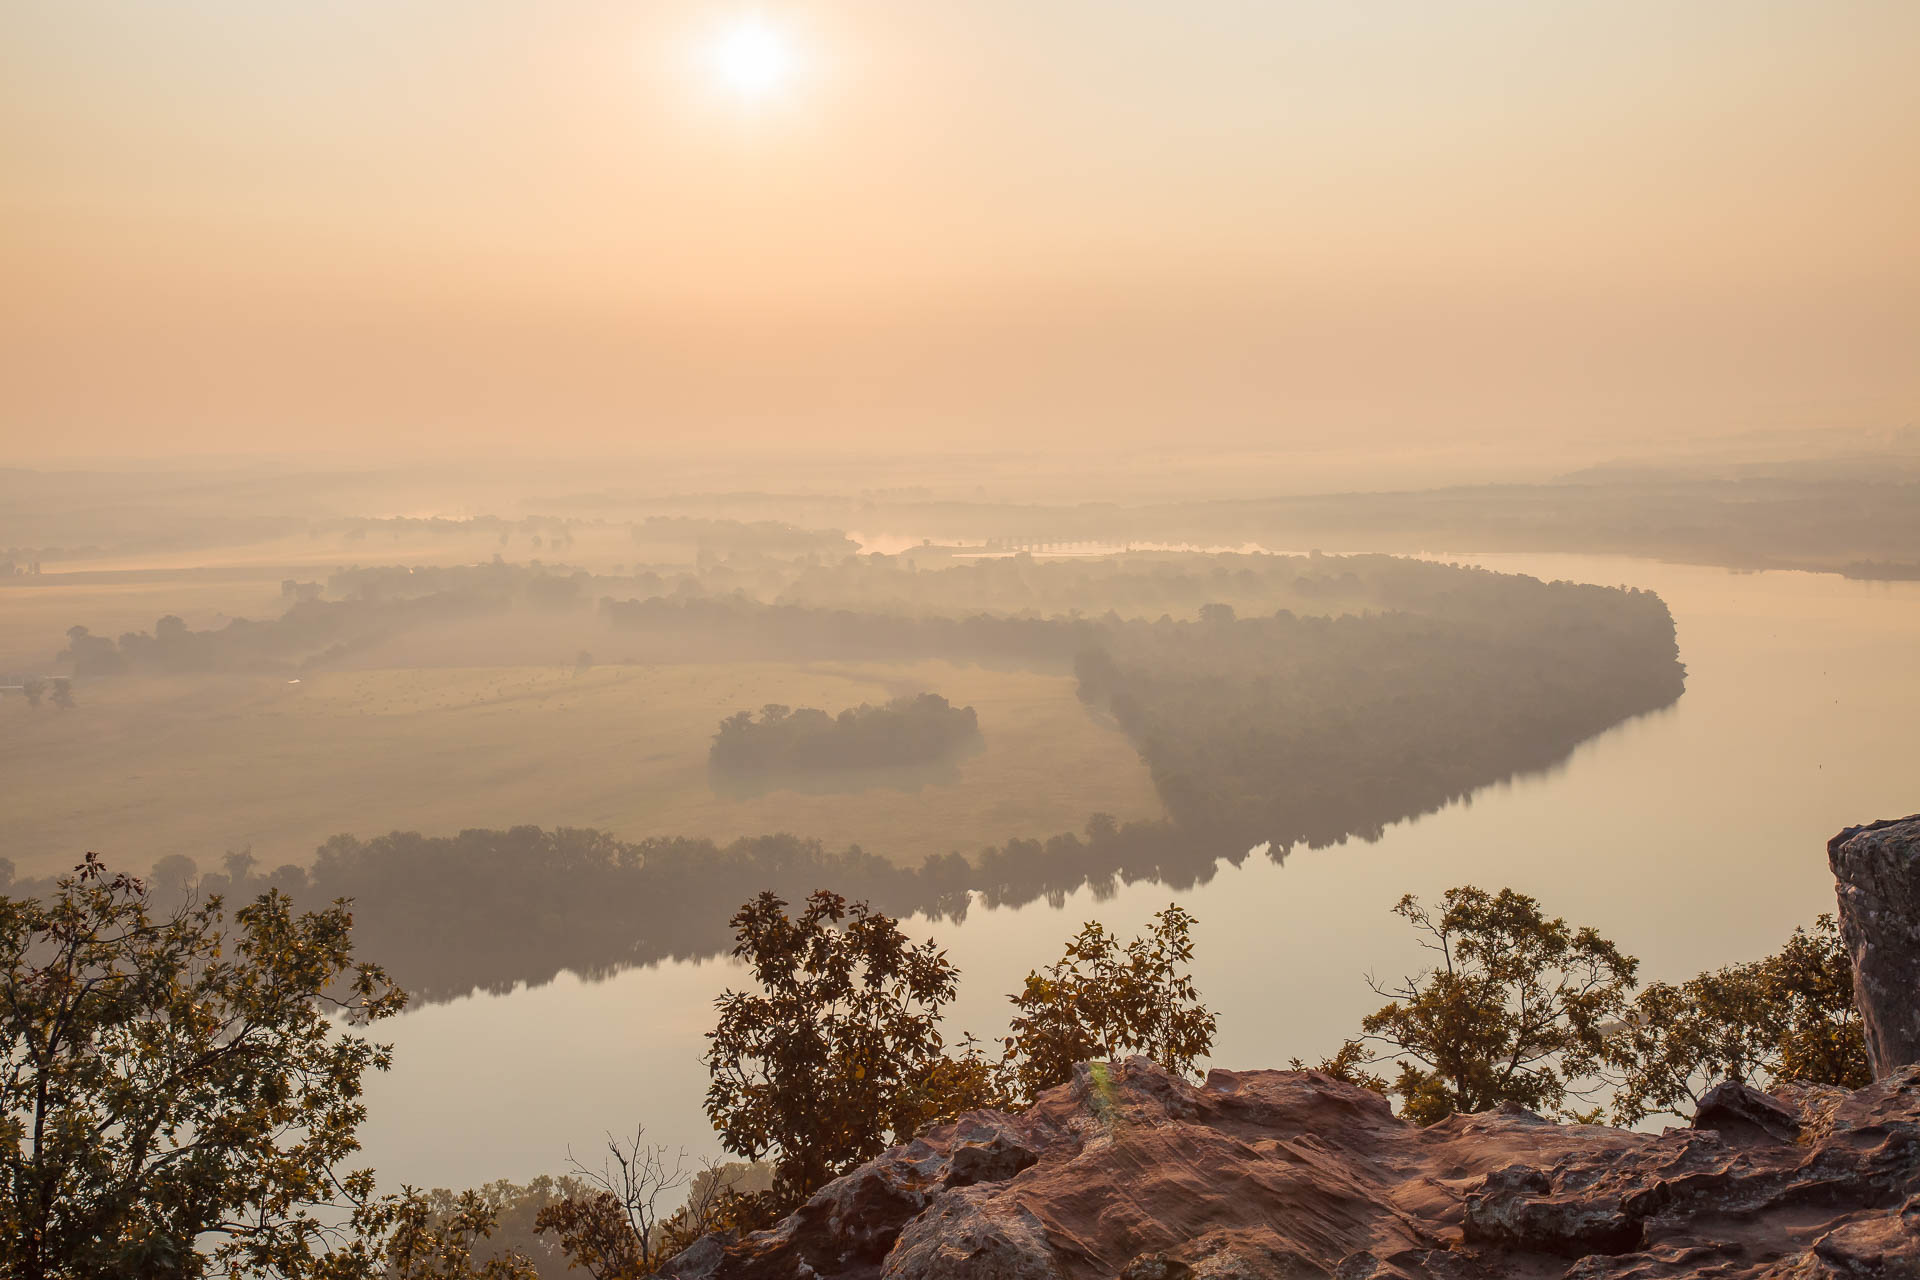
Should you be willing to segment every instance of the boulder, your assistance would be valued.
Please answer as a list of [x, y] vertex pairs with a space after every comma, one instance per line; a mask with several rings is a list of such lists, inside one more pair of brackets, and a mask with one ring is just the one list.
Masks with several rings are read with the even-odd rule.
[[1920, 1058], [1920, 814], [1843, 830], [1828, 842], [1829, 864], [1836, 879], [1841, 933], [1854, 967], [1856, 999], [1861, 1014], [1870, 1064], [1877, 1080]]
[[1709, 1090], [1699, 1101], [1691, 1126], [1697, 1130], [1710, 1130], [1731, 1138], [1769, 1138], [1776, 1141], [1792, 1142], [1798, 1140], [1801, 1130], [1800, 1110], [1780, 1098], [1765, 1094], [1743, 1082], [1727, 1080]]

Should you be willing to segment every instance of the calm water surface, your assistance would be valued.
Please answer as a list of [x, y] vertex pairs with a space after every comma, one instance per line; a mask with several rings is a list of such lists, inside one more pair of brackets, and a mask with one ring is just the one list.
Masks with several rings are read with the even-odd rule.
[[[1175, 897], [1199, 917], [1197, 981], [1221, 1020], [1213, 1065], [1263, 1068], [1330, 1052], [1376, 1004], [1364, 975], [1398, 976], [1421, 959], [1390, 907], [1403, 891], [1433, 896], [1451, 885], [1515, 886], [1577, 923], [1591, 924], [1643, 959], [1642, 978], [1682, 978], [1704, 967], [1759, 955], [1834, 903], [1823, 843], [1841, 825], [1920, 811], [1920, 583], [1864, 583], [1805, 573], [1747, 574], [1618, 558], [1501, 554], [1436, 557], [1538, 576], [1655, 589], [1673, 609], [1689, 685], [1677, 705], [1590, 739], [1559, 769], [1481, 790], [1468, 802], [1389, 829], [1382, 841], [1250, 860], [1181, 895], [1151, 884], [1004, 911], [974, 910], [961, 924], [908, 920], [910, 935], [938, 937], [964, 974], [951, 1025], [986, 1038], [1003, 1032], [1011, 993], [1029, 968], [1051, 961], [1082, 921], [1099, 918], [1128, 936]], [[419, 1008], [381, 1029], [397, 1045], [395, 1070], [370, 1084], [365, 1156], [388, 1184], [465, 1186], [562, 1169], [570, 1147], [589, 1159], [603, 1132], [645, 1123], [651, 1140], [719, 1154], [700, 1107], [706, 1079], [699, 1060], [716, 993], [742, 976], [731, 962], [715, 960], [635, 970], [595, 985], [568, 976], [542, 987]]]

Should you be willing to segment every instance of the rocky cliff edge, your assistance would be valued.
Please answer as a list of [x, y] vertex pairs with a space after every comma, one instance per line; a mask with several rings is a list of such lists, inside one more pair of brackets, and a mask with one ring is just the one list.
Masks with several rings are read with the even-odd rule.
[[1656, 1134], [1552, 1123], [1518, 1108], [1457, 1117], [1424, 1129], [1394, 1118], [1383, 1098], [1316, 1072], [1215, 1070], [1197, 1087], [1138, 1057], [1122, 1065], [1089, 1064], [1022, 1114], [975, 1112], [890, 1151], [831, 1184], [775, 1229], [736, 1240], [708, 1236], [669, 1266], [675, 1280], [786, 1280], [883, 1277], [921, 1280], [1153, 1280], [1436, 1277], [1652, 1280], [1668, 1277], [1920, 1277], [1920, 1066], [1905, 1068], [1861, 1091], [1798, 1085], [1769, 1095], [1732, 1083], [1710, 1093], [1693, 1125]]
[[1704, 1099], [1691, 1126], [1656, 1135], [1596, 1126], [1562, 1126], [1515, 1108], [1417, 1127], [1393, 1117], [1384, 1098], [1313, 1071], [1213, 1071], [1198, 1087], [1145, 1060], [1078, 1066], [1074, 1078], [1020, 1114], [978, 1111], [891, 1150], [828, 1186], [774, 1229], [738, 1239], [706, 1236], [667, 1267], [676, 1280], [1405, 1280], [1529, 1280], [1553, 1276], [1577, 1280], [1810, 1280], [1815, 1277], [1920, 1279], [1920, 1063], [1920, 1015], [1920, 815], [1841, 832], [1828, 847], [1877, 1082], [1861, 1091], [1793, 1084], [1766, 1095], [1738, 1082], [1720, 1085]]

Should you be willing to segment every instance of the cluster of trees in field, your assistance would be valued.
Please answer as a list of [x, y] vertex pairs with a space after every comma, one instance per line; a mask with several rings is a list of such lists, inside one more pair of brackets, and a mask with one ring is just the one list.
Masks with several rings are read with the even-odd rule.
[[874, 768], [932, 762], [948, 758], [979, 738], [978, 718], [973, 707], [954, 707], [938, 693], [899, 696], [879, 706], [864, 704], [832, 715], [818, 708], [793, 708], [770, 703], [757, 714], [746, 710], [722, 720], [709, 750], [713, 768], [728, 773], [781, 773]]
[[[0, 949], [8, 998], [0, 1019], [0, 1270], [27, 1280], [215, 1273], [337, 1280], [529, 1280], [577, 1265], [599, 1280], [640, 1280], [706, 1231], [758, 1229], [799, 1206], [829, 1181], [931, 1125], [983, 1107], [1017, 1110], [1084, 1070], [1095, 1089], [1131, 1054], [1188, 1076], [1209, 1056], [1218, 1021], [1192, 980], [1195, 918], [1173, 904], [1128, 943], [1088, 922], [1053, 964], [1028, 972], [1003, 1038], [949, 1042], [942, 1025], [962, 975], [933, 940], [914, 944], [889, 915], [825, 889], [796, 906], [768, 890], [734, 911], [727, 925], [750, 982], [716, 998], [705, 1111], [726, 1150], [771, 1175], [758, 1188], [713, 1165], [696, 1178], [660, 1147], [610, 1138], [600, 1169], [465, 1192], [381, 1191], [371, 1169], [352, 1169], [365, 1074], [389, 1069], [392, 1049], [367, 1040], [364, 1029], [399, 1013], [408, 995], [365, 959], [346, 903], [305, 911], [272, 888], [229, 915], [219, 894], [166, 906], [148, 884], [88, 859], [42, 895], [0, 894]], [[1398, 1098], [1403, 1116], [1421, 1125], [1507, 1103], [1587, 1123], [1633, 1123], [1657, 1112], [1684, 1113], [1717, 1080], [1804, 1080], [1857, 1088], [1870, 1080], [1847, 956], [1828, 916], [1771, 957], [1636, 991], [1638, 962], [1591, 928], [1574, 927], [1525, 894], [1459, 886], [1431, 908], [1408, 896], [1395, 907], [1436, 958], [1428, 968], [1375, 990], [1387, 1001], [1318, 1069]]]

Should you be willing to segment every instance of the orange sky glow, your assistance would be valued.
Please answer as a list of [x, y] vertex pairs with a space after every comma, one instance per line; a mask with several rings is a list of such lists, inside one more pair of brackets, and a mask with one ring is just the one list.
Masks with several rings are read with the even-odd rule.
[[672, 0], [171, 0], [13, 0], [0, 15], [0, 431], [15, 459], [205, 451], [635, 450], [719, 439], [854, 448], [918, 437], [1026, 447], [1179, 441], [1233, 448], [1339, 439], [1379, 444], [1818, 426], [1897, 427], [1920, 416], [1920, 6], [1901, 0], [1459, 0], [1197, 0], [857, 0], [733, 5]]

